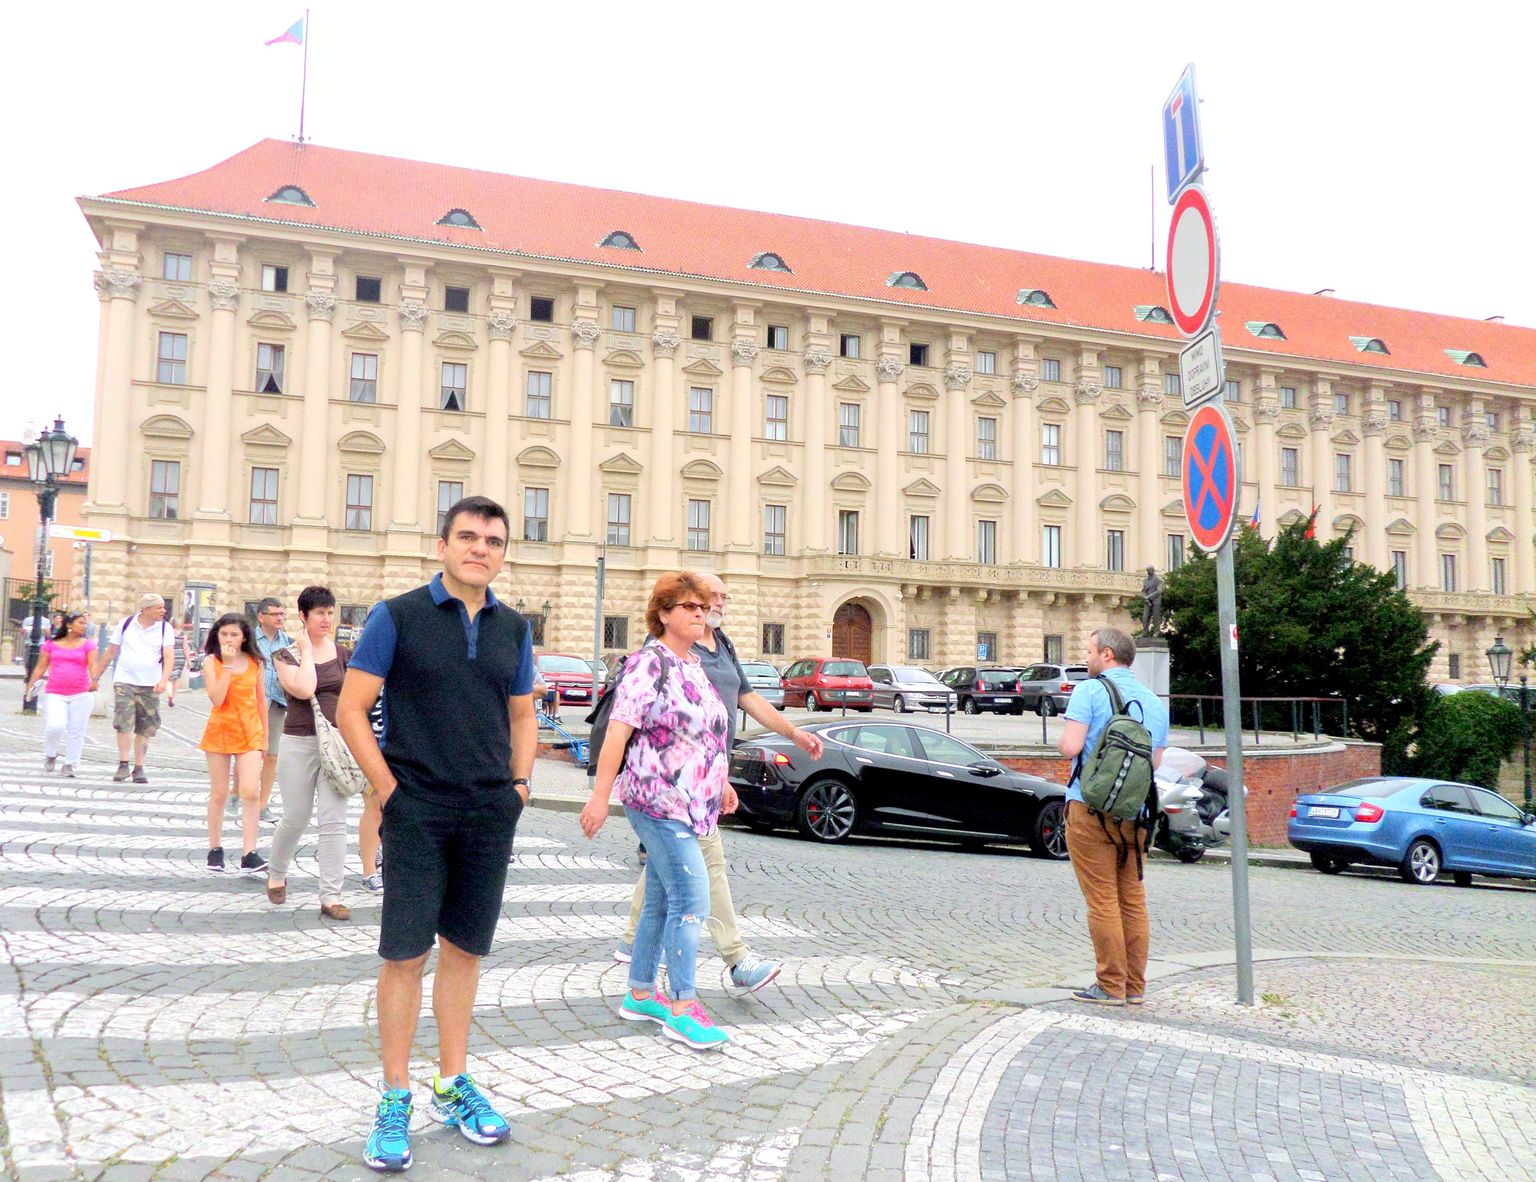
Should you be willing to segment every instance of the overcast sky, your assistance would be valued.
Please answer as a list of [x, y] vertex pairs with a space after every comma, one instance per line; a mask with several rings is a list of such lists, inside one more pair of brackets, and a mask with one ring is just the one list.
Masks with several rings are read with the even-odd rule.
[[[568, 4], [315, 0], [312, 7], [306, 136], [324, 145], [886, 228], [1145, 268], [1166, 234], [1166, 200], [1149, 203], [1149, 166], [1160, 158], [1160, 106], [1187, 61], [1197, 64], [1211, 200], [1220, 224], [1224, 279], [1465, 316], [1536, 326], [1536, 110], [1529, 55], [1536, 40], [1536, 4], [1231, 3], [847, 2]], [[14, 161], [1, 194], [13, 274], [0, 297], [15, 366], [0, 398], [0, 436], [62, 410], [71, 430], [89, 443], [99, 308], [92, 287], [95, 244], [73, 198], [176, 177], [204, 168], [263, 138], [297, 134], [301, 49], [262, 45], [304, 14], [303, 0], [203, 3], [27, 5], [11, 11], [0, 87]]]

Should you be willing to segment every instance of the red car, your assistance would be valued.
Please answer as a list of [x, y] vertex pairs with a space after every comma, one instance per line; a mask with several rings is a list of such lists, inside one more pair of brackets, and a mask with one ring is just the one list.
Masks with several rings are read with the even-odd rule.
[[846, 706], [859, 712], [870, 712], [873, 708], [873, 683], [863, 662], [845, 658], [813, 658], [797, 661], [784, 670], [782, 680], [785, 707], [801, 705], [812, 711]]
[[593, 671], [589, 660], [571, 654], [559, 653], [536, 653], [536, 665], [539, 680], [548, 687], [557, 691], [559, 703], [589, 705], [593, 702]]

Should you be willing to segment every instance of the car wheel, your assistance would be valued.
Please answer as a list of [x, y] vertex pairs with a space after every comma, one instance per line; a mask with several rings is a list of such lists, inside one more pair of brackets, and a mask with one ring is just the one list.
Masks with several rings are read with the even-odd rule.
[[858, 817], [858, 806], [852, 792], [846, 784], [834, 778], [827, 777], [813, 781], [802, 794], [797, 811], [797, 824], [802, 833], [810, 839], [826, 843], [843, 841], [851, 832]]
[[1322, 873], [1331, 875], [1341, 873], [1348, 865], [1347, 860], [1331, 855], [1313, 852], [1309, 855], [1313, 868]]
[[1065, 804], [1063, 800], [1053, 799], [1045, 802], [1038, 810], [1029, 836], [1029, 843], [1033, 852], [1038, 856], [1054, 860], [1065, 860], [1068, 856], [1065, 823]]
[[979, 714], [980, 709], [975, 699], [968, 697], [963, 699], [962, 704], [962, 709], [965, 714], [973, 716]]
[[1175, 857], [1183, 864], [1194, 864], [1203, 858], [1206, 852], [1206, 847], [1182, 843], [1174, 849]]
[[1442, 865], [1440, 851], [1434, 843], [1426, 839], [1418, 839], [1411, 844], [1398, 868], [1400, 877], [1406, 882], [1417, 885], [1428, 885], [1434, 883], [1439, 877]]
[[903, 695], [896, 695], [893, 701], [893, 708], [896, 712], [904, 714], [908, 712]]
[[1057, 712], [1055, 707], [1054, 700], [1047, 696], [1043, 696], [1038, 700], [1037, 707], [1037, 711], [1040, 717], [1053, 717]]
[[1472, 874], [1469, 872], [1458, 871], [1453, 873], [1453, 880], [1455, 885], [1459, 887], [1470, 887], [1472, 884]]
[[806, 696], [806, 710], [817, 713], [820, 709], [820, 704], [814, 692], [808, 692]]

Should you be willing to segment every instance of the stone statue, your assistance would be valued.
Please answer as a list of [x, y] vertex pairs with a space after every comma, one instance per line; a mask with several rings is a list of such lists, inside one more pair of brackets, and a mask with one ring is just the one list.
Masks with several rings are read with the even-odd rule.
[[1160, 635], [1162, 629], [1162, 598], [1164, 587], [1164, 581], [1156, 572], [1154, 567], [1149, 565], [1146, 569], [1146, 576], [1141, 591], [1143, 600], [1142, 619], [1142, 635], [1149, 637]]

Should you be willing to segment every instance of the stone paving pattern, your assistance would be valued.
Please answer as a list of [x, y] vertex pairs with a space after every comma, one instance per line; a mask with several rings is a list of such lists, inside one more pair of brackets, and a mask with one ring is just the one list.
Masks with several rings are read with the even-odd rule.
[[[1006, 848], [974, 854], [914, 841], [857, 841], [837, 848], [732, 829], [726, 839], [744, 932], [757, 950], [787, 961], [779, 982], [749, 999], [731, 996], [706, 940], [702, 997], [734, 1039], [726, 1053], [704, 1058], [615, 1019], [625, 973], [610, 957], [636, 871], [633, 834], [618, 816], [589, 844], [568, 812], [534, 808], [524, 815], [495, 950], [486, 960], [471, 1042], [472, 1068], [514, 1125], [511, 1145], [482, 1149], [416, 1115], [412, 1177], [567, 1180], [712, 1179], [1535, 1179], [1536, 890], [1519, 884], [1418, 888], [1384, 878], [1257, 867], [1251, 872], [1258, 987], [1269, 999], [1251, 1010], [1233, 1005], [1230, 880], [1222, 865], [1149, 864], [1155, 974], [1145, 1008], [1093, 1009], [1065, 1001], [1060, 986], [1085, 982], [1091, 953], [1071, 868]], [[373, 1007], [378, 902], [349, 877], [350, 926], [322, 923], [314, 895], [312, 839], [302, 846], [285, 908], [270, 907], [257, 880], [204, 872], [201, 699], [185, 692], [152, 750], [150, 786], [115, 785], [107, 720], [93, 720], [84, 776], [73, 782], [41, 775], [40, 720], [17, 714], [15, 684], [0, 686], [0, 1173], [19, 1179], [356, 1178], [378, 1072]], [[424, 1095], [436, 1029], [426, 1011], [412, 1073]], [[571, 776], [541, 762], [537, 782]]]

